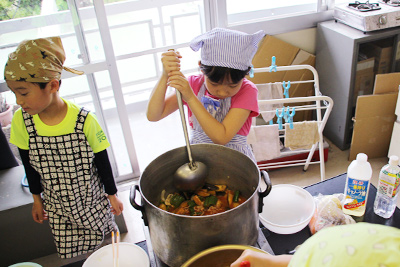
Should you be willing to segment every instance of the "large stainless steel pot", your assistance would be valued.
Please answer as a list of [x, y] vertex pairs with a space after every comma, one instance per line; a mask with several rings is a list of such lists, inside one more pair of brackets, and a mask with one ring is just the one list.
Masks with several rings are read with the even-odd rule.
[[[184, 262], [197, 253], [213, 246], [228, 244], [255, 245], [258, 235], [259, 220], [258, 213], [262, 211], [263, 198], [271, 191], [271, 184], [265, 171], [262, 175], [267, 185], [265, 191], [260, 190], [260, 173], [256, 164], [245, 155], [237, 151], [223, 146], [212, 144], [197, 144], [192, 146], [193, 157], [204, 163], [210, 169], [206, 182], [213, 184], [225, 184], [231, 189], [240, 191], [248, 200], [241, 205], [226, 212], [208, 216], [187, 216], [173, 214], [158, 208], [162, 192], [165, 188], [167, 194], [176, 191], [172, 183], [172, 177], [177, 168], [187, 161], [186, 148], [182, 147], [166, 152], [157, 158], [148, 165], [141, 176], [138, 185], [132, 186], [130, 194], [130, 200], [133, 207], [142, 212], [144, 222], [149, 228], [151, 242], [155, 253], [163, 262], [172, 267], [181, 266]], [[141, 205], [136, 203], [136, 191], [141, 192]]]

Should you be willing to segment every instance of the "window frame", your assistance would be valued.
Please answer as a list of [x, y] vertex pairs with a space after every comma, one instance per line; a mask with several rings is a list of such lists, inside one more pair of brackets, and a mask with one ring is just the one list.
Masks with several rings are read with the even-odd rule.
[[[260, 19], [254, 20], [245, 20], [241, 22], [228, 24], [226, 4], [226, 0], [204, 0], [204, 13], [210, 15], [204, 16], [205, 20], [205, 30], [209, 30], [215, 27], [221, 27], [246, 32], [254, 32], [264, 28], [265, 34], [273, 35], [291, 32], [316, 27], [317, 23], [334, 19], [333, 16], [334, 0], [316, 0], [318, 3], [318, 12], [307, 12], [300, 14], [290, 15], [273, 18]], [[29, 22], [33, 19], [25, 18], [23, 19], [14, 19], [12, 24], [8, 23], [0, 22], [2, 29], [6, 33], [14, 29], [13, 25], [18, 25], [19, 29], [30, 29], [33, 25]], [[8, 88], [2, 76], [0, 79], [0, 92], [8, 90]], [[132, 3], [133, 7], [138, 4]], [[60, 13], [61, 16], [68, 15]], [[45, 14], [43, 20], [47, 19]]]
[[306, 12], [284, 15], [278, 17], [274, 17], [262, 19], [250, 19], [232, 23], [228, 23], [226, 0], [205, 0], [205, 4], [204, 4], [206, 11], [210, 12], [210, 20], [206, 25], [208, 29], [216, 27], [229, 28], [229, 29], [247, 32], [254, 32], [263, 28], [266, 34], [273, 35], [291, 32], [316, 27], [317, 23], [334, 19], [333, 14], [334, 0], [317, 0], [317, 11], [313, 12]]

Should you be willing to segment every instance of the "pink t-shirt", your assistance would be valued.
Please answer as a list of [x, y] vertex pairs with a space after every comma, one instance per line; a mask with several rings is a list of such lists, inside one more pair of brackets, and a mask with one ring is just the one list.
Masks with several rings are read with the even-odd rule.
[[[252, 118], [259, 115], [259, 110], [258, 103], [257, 99], [258, 91], [257, 87], [250, 81], [245, 78], [243, 81], [241, 88], [238, 93], [231, 98], [231, 108], [238, 108], [250, 110], [251, 112], [248, 118], [242, 127], [237, 134], [247, 136], [251, 128]], [[194, 75], [188, 77], [188, 81], [193, 90], [197, 96], [204, 81], [203, 75]], [[205, 95], [215, 99], [219, 99], [209, 94], [206, 89]], [[188, 106], [188, 114], [189, 118], [193, 115], [189, 107]], [[194, 126], [190, 123], [192, 127]]]

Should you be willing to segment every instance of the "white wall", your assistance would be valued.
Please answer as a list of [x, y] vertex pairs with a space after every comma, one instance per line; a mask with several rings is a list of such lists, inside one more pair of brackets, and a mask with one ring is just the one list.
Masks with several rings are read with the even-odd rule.
[[274, 37], [300, 48], [310, 53], [315, 55], [316, 51], [316, 27], [312, 28], [286, 33], [274, 35]]

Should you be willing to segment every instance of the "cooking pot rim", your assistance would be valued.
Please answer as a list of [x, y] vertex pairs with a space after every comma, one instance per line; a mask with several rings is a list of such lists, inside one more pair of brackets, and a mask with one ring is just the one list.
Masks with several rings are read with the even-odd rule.
[[260, 170], [256, 164], [246, 155], [241, 152], [231, 148], [222, 145], [206, 143], [201, 143], [199, 144], [195, 144], [191, 145], [193, 151], [194, 150], [199, 147], [216, 147], [222, 149], [231, 151], [231, 152], [246, 158], [250, 162], [254, 164], [254, 167], [257, 172], [258, 176], [257, 188], [254, 189], [253, 193], [249, 196], [247, 200], [240, 205], [232, 209], [220, 213], [209, 215], [196, 216], [175, 214], [161, 209], [156, 205], [147, 199], [147, 197], [143, 194], [142, 185], [143, 178], [146, 173], [148, 168], [151, 168], [152, 163], [159, 161], [163, 157], [168, 154], [182, 149], [186, 151], [186, 147], [184, 146], [175, 148], [164, 153], [155, 158], [144, 170], [140, 176], [138, 182], [139, 191], [141, 196], [144, 200], [146, 202], [160, 211], [167, 214], [173, 215], [184, 218], [198, 218], [198, 219], [207, 217], [208, 218], [224, 214], [229, 214], [227, 213], [232, 212], [243, 205], [244, 205], [253, 199], [254, 195], [260, 193], [261, 185], [261, 174]]
[[202, 218], [207, 217], [207, 218], [224, 214], [229, 214], [227, 213], [232, 212], [243, 205], [244, 205], [248, 202], [251, 201], [255, 194], [259, 192], [261, 179], [260, 175], [259, 174], [259, 179], [257, 187], [254, 191], [251, 196], [247, 198], [247, 200], [238, 206], [232, 209], [230, 209], [226, 211], [215, 214], [209, 215], [204, 215], [198, 216], [186, 215], [176, 214], [162, 209], [155, 205], [146, 198], [142, 192], [140, 180], [139, 181], [138, 186], [139, 184], [139, 189], [141, 197], [149, 204], [153, 207], [160, 211], [161, 211], [167, 214], [172, 215], [179, 217], [186, 218]]

